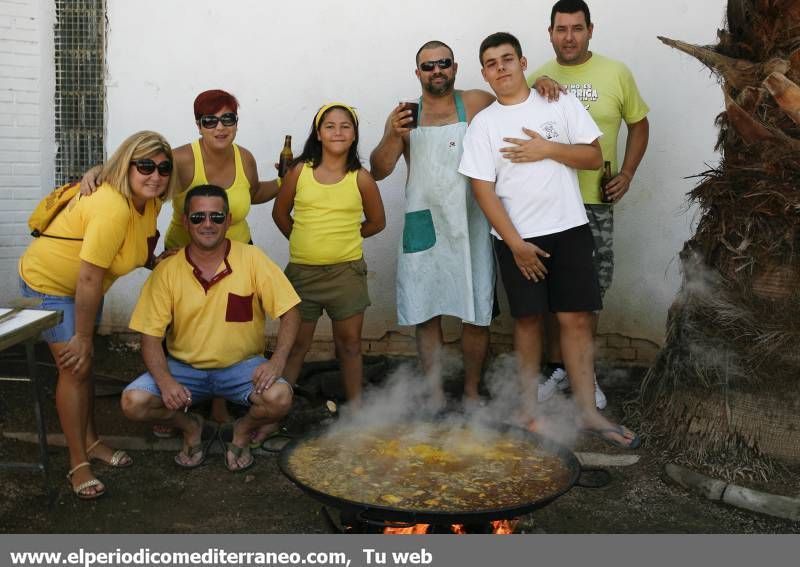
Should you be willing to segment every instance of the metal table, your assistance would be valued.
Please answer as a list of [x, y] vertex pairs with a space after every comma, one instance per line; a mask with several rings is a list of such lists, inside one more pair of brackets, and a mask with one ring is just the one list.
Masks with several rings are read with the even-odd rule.
[[21, 344], [25, 345], [28, 378], [8, 378], [0, 377], [0, 382], [27, 380], [31, 385], [31, 391], [33, 398], [39, 445], [39, 463], [9, 462], [0, 462], [0, 468], [26, 470], [37, 470], [43, 473], [45, 490], [50, 502], [51, 496], [49, 478], [49, 466], [45, 423], [42, 410], [43, 394], [43, 385], [38, 377], [34, 351], [34, 345], [41, 332], [60, 323], [62, 316], [61, 311], [47, 311], [27, 309], [16, 309], [0, 308], [0, 351]]

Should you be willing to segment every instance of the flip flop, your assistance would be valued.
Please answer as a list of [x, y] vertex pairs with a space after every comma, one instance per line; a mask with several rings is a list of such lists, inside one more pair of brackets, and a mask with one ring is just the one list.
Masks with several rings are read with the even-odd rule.
[[609, 434], [615, 434], [626, 439], [625, 430], [622, 425], [618, 425], [608, 428], [583, 428], [580, 432], [594, 436], [619, 449], [632, 450], [636, 449], [640, 446], [641, 442], [640, 436], [633, 431], [634, 436], [627, 444], [616, 440], [615, 438], [609, 436]]
[[267, 436], [259, 446], [262, 450], [271, 453], [280, 453], [287, 444], [295, 438], [284, 429], [280, 428]]
[[[179, 453], [175, 455], [174, 461], [177, 466], [184, 469], [194, 469], [204, 464], [211, 445], [217, 439], [217, 429], [213, 424], [206, 422], [199, 414], [191, 413], [187, 415], [202, 427], [201, 436], [201, 442], [197, 444], [189, 446], [187, 450], [182, 449]], [[200, 460], [195, 463], [189, 464], [182, 462], [179, 458], [181, 454], [186, 455], [190, 461], [195, 454], [202, 453]]]
[[[249, 453], [250, 449], [249, 445], [241, 447], [233, 443], [233, 435], [236, 424], [239, 420], [227, 423], [219, 430], [219, 437], [223, 450], [223, 462], [227, 470], [234, 473], [241, 472], [248, 469], [254, 465], [254, 457]], [[236, 468], [229, 466], [227, 456], [229, 451], [234, 454], [237, 460], [247, 451], [250, 456], [250, 460], [244, 465]]]
[[[223, 456], [225, 466], [229, 472], [236, 473], [242, 472], [252, 467], [254, 463], [254, 458], [250, 452], [249, 446], [241, 447], [231, 442], [225, 443], [226, 450]], [[237, 461], [245, 452], [246, 450], [250, 458], [245, 464], [234, 468], [229, 465], [227, 457], [228, 452], [232, 453]]]

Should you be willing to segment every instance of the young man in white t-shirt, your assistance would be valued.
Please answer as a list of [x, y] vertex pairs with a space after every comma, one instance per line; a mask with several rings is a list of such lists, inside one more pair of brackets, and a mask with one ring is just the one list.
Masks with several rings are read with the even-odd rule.
[[[464, 153], [458, 170], [470, 178], [475, 197], [492, 226], [498, 262], [514, 320], [514, 346], [518, 360], [525, 419], [532, 418], [535, 410], [542, 355], [543, 314], [548, 311], [555, 313], [561, 326], [560, 340], [583, 430], [621, 448], [635, 449], [641, 441], [635, 433], [609, 421], [596, 410], [594, 395], [594, 347], [592, 333], [592, 312], [601, 309], [602, 304], [597, 276], [592, 259], [594, 245], [578, 185], [576, 169], [596, 169], [602, 166], [602, 155], [598, 141], [601, 133], [580, 102], [572, 95], [564, 95], [556, 102], [548, 102], [527, 86], [524, 73], [528, 65], [515, 36], [503, 32], [490, 35], [481, 43], [480, 56], [483, 76], [497, 96], [497, 101], [475, 116], [464, 139]], [[529, 145], [539, 150], [534, 161], [522, 162], [506, 157], [503, 150], [523, 136], [533, 140]]]

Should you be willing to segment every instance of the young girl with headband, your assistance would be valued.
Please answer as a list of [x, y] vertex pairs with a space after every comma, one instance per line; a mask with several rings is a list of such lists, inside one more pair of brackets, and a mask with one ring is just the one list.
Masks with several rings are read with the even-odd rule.
[[285, 378], [292, 383], [296, 383], [306, 354], [310, 348], [318, 319], [325, 310], [332, 321], [333, 336], [348, 401], [357, 406], [360, 401], [363, 373], [361, 347], [361, 335], [364, 311], [370, 304], [367, 286], [367, 267], [363, 257], [362, 240], [376, 234], [385, 228], [385, 213], [377, 185], [369, 172], [362, 167], [358, 152], [358, 118], [354, 108], [339, 102], [325, 105], [315, 115], [302, 154], [293, 161], [273, 207], [273, 220], [290, 243], [290, 260], [285, 272], [301, 299], [301, 327], [285, 368]]

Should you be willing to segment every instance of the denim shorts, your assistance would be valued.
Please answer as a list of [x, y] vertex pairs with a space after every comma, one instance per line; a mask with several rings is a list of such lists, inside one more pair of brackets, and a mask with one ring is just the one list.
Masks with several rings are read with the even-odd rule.
[[[245, 406], [251, 406], [249, 397], [255, 387], [252, 378], [254, 369], [268, 360], [261, 356], [256, 356], [225, 368], [215, 369], [198, 369], [168, 356], [167, 361], [170, 373], [177, 382], [190, 390], [193, 405], [212, 398], [220, 397], [237, 404]], [[150, 373], [145, 373], [129, 384], [124, 390], [142, 390], [159, 397], [161, 396], [161, 391]], [[283, 383], [291, 386], [287, 381], [279, 377], [276, 383]]]
[[[41, 304], [37, 307], [42, 310], [58, 311], [62, 311], [62, 320], [60, 324], [42, 332], [41, 336], [44, 341], [48, 343], [60, 343], [69, 341], [75, 335], [75, 301], [74, 297], [68, 296], [57, 296], [41, 293], [35, 290], [26, 284], [20, 276], [19, 281], [19, 286], [20, 294], [24, 297], [41, 299]], [[95, 321], [95, 327], [100, 323], [103, 305], [102, 297]]]

